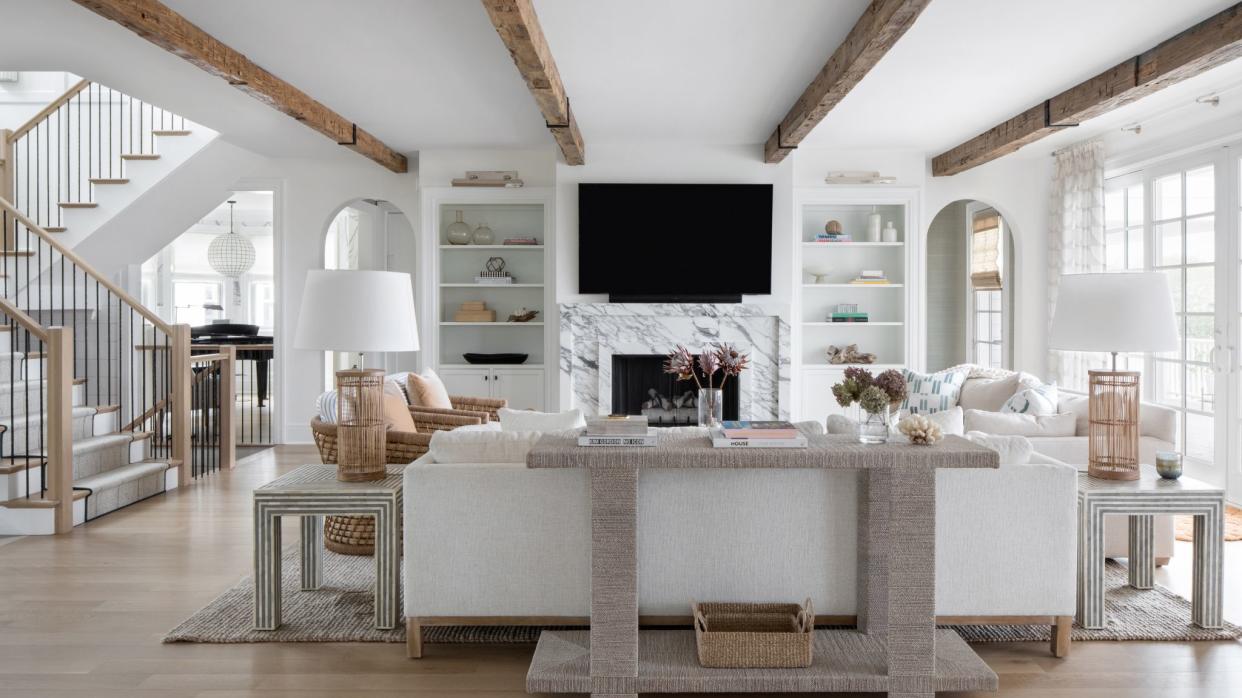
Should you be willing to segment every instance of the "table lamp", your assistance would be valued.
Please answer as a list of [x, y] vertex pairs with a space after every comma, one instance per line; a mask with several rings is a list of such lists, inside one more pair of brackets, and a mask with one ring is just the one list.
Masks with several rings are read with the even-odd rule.
[[1178, 349], [1180, 339], [1166, 275], [1160, 272], [1127, 272], [1075, 274], [1061, 277], [1049, 342], [1052, 349], [1071, 351], [1108, 352], [1112, 354], [1112, 370], [1089, 370], [1089, 449], [1088, 472], [1091, 477], [1115, 480], [1137, 480], [1140, 476], [1138, 458], [1140, 394], [1140, 374], [1136, 371], [1116, 371], [1117, 352], [1168, 352]]
[[[349, 352], [381, 352], [418, 351], [419, 345], [411, 279], [408, 273], [364, 270], [312, 270], [307, 274], [294, 344], [296, 349]], [[336, 371], [338, 448], [338, 479], [344, 481], [380, 480], [386, 477], [386, 429], [383, 407], [384, 370], [359, 367]]]

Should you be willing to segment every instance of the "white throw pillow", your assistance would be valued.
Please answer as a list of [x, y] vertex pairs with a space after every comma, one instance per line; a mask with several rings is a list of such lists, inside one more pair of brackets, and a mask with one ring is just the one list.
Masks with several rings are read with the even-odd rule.
[[1003, 412], [1036, 415], [1053, 415], [1058, 413], [1058, 392], [1056, 384], [1052, 383], [1023, 389], [1017, 392], [1005, 402], [999, 411]]
[[1007, 412], [989, 412], [978, 410], [965, 410], [964, 425], [967, 432], [978, 431], [994, 435], [1013, 435], [1031, 437], [1074, 436], [1076, 429], [1076, 416], [1070, 413], [1040, 416]]
[[542, 412], [527, 410], [517, 410], [506, 408], [501, 408], [497, 411], [503, 432], [526, 432], [530, 431], [547, 432], [555, 432], [585, 427], [586, 423], [582, 411], [576, 408], [562, 412]]
[[957, 404], [964, 409], [974, 409], [997, 412], [1020, 389], [1019, 380], [1019, 374], [1014, 373], [1006, 377], [998, 379], [990, 379], [969, 378], [962, 386]]
[[1030, 441], [1024, 436], [1016, 436], [994, 435], [976, 431], [971, 431], [964, 434], [967, 440], [998, 452], [1001, 465], [1016, 464], [1025, 464], [1030, 462], [1033, 452], [1033, 447]]
[[543, 434], [535, 431], [515, 432], [505, 432], [459, 429], [449, 431], [437, 431], [432, 436], [429, 447], [429, 455], [435, 463], [525, 463], [528, 452]]
[[908, 397], [901, 407], [911, 414], [929, 414], [957, 406], [960, 393], [969, 371], [964, 369], [952, 369], [930, 374], [921, 374], [903, 368], [903, 374], [908, 384]]

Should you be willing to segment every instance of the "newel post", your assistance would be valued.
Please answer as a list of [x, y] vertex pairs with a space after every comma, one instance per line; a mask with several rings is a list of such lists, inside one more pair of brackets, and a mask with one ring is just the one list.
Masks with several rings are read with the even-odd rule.
[[48, 371], [47, 378], [48, 399], [47, 412], [47, 449], [46, 472], [48, 493], [47, 498], [56, 500], [55, 517], [55, 534], [69, 533], [74, 527], [72, 414], [73, 402], [72, 395], [74, 378], [73, 331], [72, 327], [49, 327], [48, 331], [47, 352]]
[[192, 377], [191, 348], [191, 327], [187, 324], [172, 325], [172, 354], [170, 358], [172, 379], [171, 394], [172, 403], [171, 418], [171, 432], [173, 448], [173, 458], [180, 461], [178, 472], [178, 487], [188, 486], [191, 480], [192, 434], [191, 425]]
[[219, 395], [220, 465], [221, 469], [232, 469], [236, 463], [236, 436], [234, 430], [234, 421], [236, 405], [235, 396], [235, 382], [234, 375], [236, 363], [236, 346], [226, 345], [219, 350], [226, 356], [220, 363], [220, 386]]
[[16, 175], [12, 161], [12, 147], [10, 141], [12, 131], [8, 129], [0, 129], [0, 198], [15, 204], [13, 200], [13, 183]]

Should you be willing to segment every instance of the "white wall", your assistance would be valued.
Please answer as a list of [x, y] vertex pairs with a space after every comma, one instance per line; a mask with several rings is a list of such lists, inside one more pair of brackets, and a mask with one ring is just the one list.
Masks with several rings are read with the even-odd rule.
[[927, 235], [926, 308], [926, 370], [937, 371], [966, 361], [969, 354], [967, 340], [967, 284], [969, 273], [967, 267], [967, 201], [956, 201], [932, 216]]
[[81, 78], [66, 72], [28, 72], [20, 72], [18, 83], [0, 83], [0, 129], [15, 130], [35, 115], [45, 106], [63, 94]]

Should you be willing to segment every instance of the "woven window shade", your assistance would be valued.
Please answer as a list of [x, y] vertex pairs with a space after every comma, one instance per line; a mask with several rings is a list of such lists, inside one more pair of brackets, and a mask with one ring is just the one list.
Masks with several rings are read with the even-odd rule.
[[985, 209], [974, 214], [972, 223], [971, 262], [970, 280], [974, 290], [1002, 290], [1001, 265], [1001, 218], [995, 210]]

